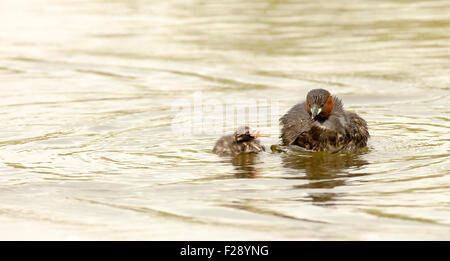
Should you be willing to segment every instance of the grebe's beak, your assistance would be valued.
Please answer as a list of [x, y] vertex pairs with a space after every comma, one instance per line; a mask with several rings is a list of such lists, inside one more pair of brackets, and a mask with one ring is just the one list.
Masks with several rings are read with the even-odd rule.
[[311, 119], [314, 119], [317, 115], [321, 113], [322, 109], [321, 108], [317, 108], [319, 107], [315, 105], [311, 108]]

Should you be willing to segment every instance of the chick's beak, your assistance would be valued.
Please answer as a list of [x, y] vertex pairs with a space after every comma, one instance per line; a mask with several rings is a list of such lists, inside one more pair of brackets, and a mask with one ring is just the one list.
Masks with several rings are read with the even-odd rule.
[[256, 138], [260, 136], [261, 136], [261, 135], [260, 131], [257, 131], [250, 134], [250, 136], [254, 138]]

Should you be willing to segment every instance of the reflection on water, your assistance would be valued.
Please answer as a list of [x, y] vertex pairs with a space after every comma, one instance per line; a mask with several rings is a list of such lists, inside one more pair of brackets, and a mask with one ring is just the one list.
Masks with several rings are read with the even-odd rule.
[[[361, 158], [363, 154], [359, 153], [341, 153], [333, 154], [325, 152], [306, 152], [299, 150], [293, 149], [288, 153], [284, 153], [281, 157], [284, 167], [287, 168], [296, 170], [303, 175], [296, 176], [289, 179], [307, 179], [309, 183], [292, 186], [297, 189], [303, 189], [307, 188], [318, 189], [324, 188], [328, 189], [332, 189], [338, 186], [344, 186], [346, 183], [346, 178], [367, 175], [362, 173], [354, 174], [350, 170], [356, 170], [363, 169], [363, 166], [370, 163]], [[312, 192], [308, 194], [311, 198], [313, 203], [329, 203], [329, 201], [334, 201], [338, 195], [337, 193], [329, 192]]]
[[[281, 154], [283, 166], [287, 168], [300, 170], [306, 174], [306, 178], [312, 180], [318, 180], [329, 179], [348, 176], [352, 176], [352, 174], [345, 174], [349, 170], [360, 169], [369, 162], [361, 158], [363, 154], [359, 153], [339, 153], [333, 154], [325, 152], [304, 152], [297, 150], [294, 152]], [[328, 188], [332, 188], [334, 186], [327, 186]]]
[[232, 157], [231, 162], [232, 165], [235, 166], [236, 174], [234, 175], [238, 178], [253, 178], [257, 177], [262, 174], [262, 170], [259, 166], [258, 168], [258, 163], [260, 163], [259, 156], [258, 154], [254, 153], [251, 153], [247, 154], [239, 154]]

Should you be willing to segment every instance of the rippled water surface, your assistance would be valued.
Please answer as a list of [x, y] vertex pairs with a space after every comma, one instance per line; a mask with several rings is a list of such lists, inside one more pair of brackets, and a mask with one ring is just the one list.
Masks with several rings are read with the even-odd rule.
[[[1, 0], [0, 5], [0, 120], [3, 125], [0, 136], [0, 239], [223, 240], [306, 240], [450, 239], [450, 96], [450, 2], [445, 0], [431, 1], [275, 1], [189, 1], [183, 0], [159, 1], [127, 0], [117, 1], [85, 0], [62, 1], [52, 0]], [[271, 152], [270, 146], [279, 143], [280, 130], [277, 119], [296, 103], [303, 100], [309, 89], [324, 88], [343, 99], [346, 109], [359, 113], [369, 124], [371, 136], [368, 149], [360, 153], [332, 154], [295, 151]], [[229, 132], [246, 119], [249, 124], [262, 130], [261, 142], [269, 148], [265, 153], [222, 159], [211, 152], [215, 139]], [[241, 108], [258, 108], [256, 119], [246, 112], [228, 120], [218, 108]], [[219, 128], [205, 119], [222, 123]]]

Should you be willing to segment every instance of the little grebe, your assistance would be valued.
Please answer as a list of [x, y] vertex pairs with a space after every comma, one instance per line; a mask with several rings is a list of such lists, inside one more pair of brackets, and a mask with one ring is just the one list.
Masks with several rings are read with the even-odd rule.
[[285, 115], [280, 118], [280, 122], [282, 125], [281, 137], [283, 145], [297, 145], [306, 149], [316, 151], [326, 151], [333, 152], [348, 151], [363, 148], [367, 145], [367, 141], [370, 136], [368, 131], [367, 122], [355, 113], [343, 110], [343, 105], [340, 99], [332, 96], [327, 90], [321, 89], [313, 89], [307, 94], [306, 101], [298, 104], [291, 108]]
[[264, 146], [260, 144], [259, 140], [255, 139], [261, 134], [253, 130], [246, 126], [240, 126], [234, 133], [234, 134], [221, 137], [216, 143], [213, 149], [213, 153], [215, 153], [221, 156], [235, 155], [243, 153], [249, 153], [253, 152], [256, 153], [266, 150]]

